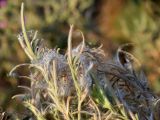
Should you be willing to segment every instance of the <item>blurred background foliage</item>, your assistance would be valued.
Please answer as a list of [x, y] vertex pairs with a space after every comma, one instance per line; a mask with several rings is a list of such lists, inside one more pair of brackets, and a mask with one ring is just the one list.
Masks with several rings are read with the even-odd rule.
[[[18, 102], [10, 98], [15, 94], [21, 92], [17, 87], [17, 85], [25, 84], [29, 84], [26, 80], [20, 79], [14, 79], [8, 76], [7, 75], [12, 68], [16, 65], [20, 63], [27, 62], [28, 60], [26, 56], [22, 50], [17, 40], [17, 34], [21, 31], [20, 18], [20, 8], [21, 2], [25, 2], [25, 21], [27, 30], [39, 30], [39, 38], [44, 38], [44, 43], [51, 48], [55, 47], [59, 47], [63, 50], [65, 50], [67, 41], [67, 37], [69, 29], [69, 24], [74, 24], [76, 29], [80, 29], [84, 33], [86, 41], [89, 45], [94, 46], [99, 45], [100, 42], [104, 45], [103, 49], [105, 50], [108, 55], [107, 57], [111, 57], [118, 47], [119, 46], [125, 43], [134, 43], [133, 47], [130, 50], [140, 61], [145, 72], [151, 84], [150, 84], [152, 88], [155, 92], [160, 93], [160, 24], [160, 4], [159, 0], [92, 0], [25, 0], [0, 0], [0, 105], [4, 110], [13, 111], [13, 104], [18, 110], [20, 106], [14, 105]], [[22, 69], [17, 71], [18, 74], [27, 74], [26, 69]], [[81, 36], [75, 33], [75, 45], [77, 39], [81, 41]]]

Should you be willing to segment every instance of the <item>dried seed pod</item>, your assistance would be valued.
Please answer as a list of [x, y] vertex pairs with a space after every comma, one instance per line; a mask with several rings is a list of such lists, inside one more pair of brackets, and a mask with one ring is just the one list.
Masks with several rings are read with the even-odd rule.
[[152, 106], [154, 99], [155, 101], [155, 97], [153, 94], [149, 89], [147, 80], [145, 76], [142, 72], [138, 75], [135, 70], [133, 65], [134, 59], [133, 59], [131, 54], [127, 52], [120, 49], [118, 49], [117, 54], [115, 58], [112, 62], [108, 62], [106, 66], [106, 75], [109, 81], [109, 82], [114, 90], [115, 93], [121, 102], [134, 113], [138, 115], [139, 119], [144, 120], [149, 119], [152, 115]]

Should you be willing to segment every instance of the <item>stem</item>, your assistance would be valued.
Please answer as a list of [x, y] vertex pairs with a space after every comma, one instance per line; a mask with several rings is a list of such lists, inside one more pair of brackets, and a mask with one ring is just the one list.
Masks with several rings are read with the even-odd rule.
[[79, 95], [78, 100], [78, 120], [81, 120], [81, 111], [80, 113], [81, 109], [81, 100]]
[[21, 6], [21, 22], [22, 32], [24, 36], [24, 38], [25, 42], [27, 46], [26, 50], [27, 49], [30, 55], [30, 59], [32, 60], [36, 58], [34, 52], [33, 54], [32, 48], [29, 42], [29, 39], [28, 39], [25, 27], [24, 18], [24, 3], [22, 3]]

